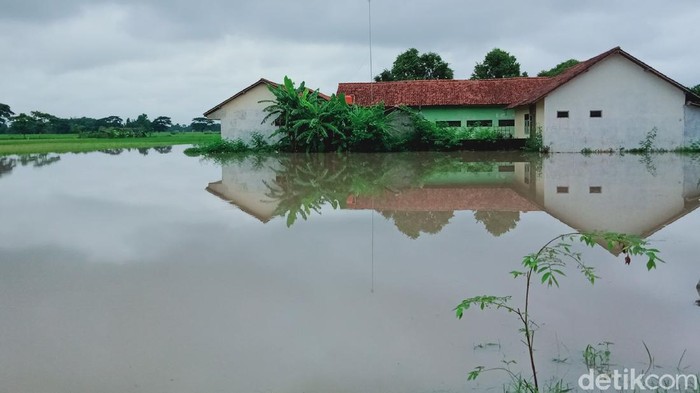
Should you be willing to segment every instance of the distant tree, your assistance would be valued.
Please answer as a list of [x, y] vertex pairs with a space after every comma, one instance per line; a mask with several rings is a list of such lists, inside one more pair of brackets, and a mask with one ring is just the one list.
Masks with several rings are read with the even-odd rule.
[[699, 96], [700, 96], [700, 84], [697, 85], [689, 89], [693, 92], [693, 93]]
[[198, 118], [193, 118], [191, 123], [190, 126], [193, 131], [199, 131], [199, 132], [207, 130], [211, 130], [214, 124], [214, 121], [210, 119], [203, 117], [196, 117]]
[[495, 48], [486, 54], [484, 61], [476, 64], [474, 71], [471, 76], [471, 79], [485, 79], [502, 78], [517, 77], [521, 76], [520, 65], [515, 57], [509, 53], [498, 48]]
[[33, 117], [24, 113], [20, 113], [20, 114], [12, 118], [12, 123], [10, 128], [10, 132], [14, 134], [31, 134], [36, 133], [36, 126], [35, 121]]
[[0, 103], [0, 130], [6, 130], [10, 121], [15, 114], [10, 108], [10, 106], [6, 104]]
[[125, 127], [127, 128], [136, 129], [148, 132], [152, 131], [153, 127], [152, 123], [148, 118], [147, 114], [140, 114], [135, 120], [131, 121], [128, 118]]
[[111, 127], [118, 128], [123, 127], [123, 121], [121, 117], [112, 115], [112, 116], [105, 117], [97, 120], [97, 126], [100, 127]]
[[69, 119], [70, 128], [70, 132], [74, 133], [89, 132], [96, 131], [100, 128], [99, 120], [92, 118], [84, 117], [79, 118], [73, 118]]
[[385, 69], [379, 75], [375, 76], [375, 81], [412, 80], [437, 79], [453, 79], [453, 71], [445, 61], [437, 54], [433, 52], [429, 52], [421, 55], [416, 48], [411, 48], [406, 51], [398, 55], [394, 62], [391, 70]]
[[575, 59], [570, 59], [560, 63], [551, 69], [539, 72], [537, 76], [542, 77], [553, 77], [560, 74], [569, 68], [575, 65], [581, 63]]
[[56, 124], [59, 119], [57, 117], [50, 114], [37, 111], [31, 111], [31, 116], [34, 121], [34, 133], [41, 134], [52, 133], [52, 125]]
[[152, 123], [152, 127], [155, 132], [162, 132], [166, 131], [172, 126], [172, 122], [170, 117], [162, 116], [158, 116], [160, 117], [155, 118]]

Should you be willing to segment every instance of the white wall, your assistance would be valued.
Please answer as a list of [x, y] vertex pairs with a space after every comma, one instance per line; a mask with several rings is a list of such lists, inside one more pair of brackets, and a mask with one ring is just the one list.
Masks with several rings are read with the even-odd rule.
[[[676, 87], [619, 55], [612, 55], [550, 94], [544, 99], [544, 144], [551, 145], [552, 151], [569, 152], [578, 152], [585, 148], [600, 150], [626, 148], [638, 148], [640, 143], [653, 128], [657, 127], [657, 136], [654, 142], [654, 148], [672, 149], [683, 145], [685, 93]], [[589, 118], [590, 110], [602, 110], [602, 118]], [[569, 118], [557, 118], [557, 111], [569, 111]]]
[[700, 107], [687, 105], [685, 108], [685, 144], [688, 145], [692, 143], [700, 141]]
[[221, 120], [221, 132], [222, 138], [233, 140], [239, 138], [246, 142], [250, 142], [252, 132], [258, 132], [267, 138], [278, 128], [271, 124], [272, 119], [268, 120], [265, 124], [261, 124], [267, 113], [262, 110], [271, 103], [258, 103], [262, 100], [273, 100], [274, 96], [268, 89], [266, 84], [260, 84], [228, 103], [218, 110], [208, 116], [211, 119]]

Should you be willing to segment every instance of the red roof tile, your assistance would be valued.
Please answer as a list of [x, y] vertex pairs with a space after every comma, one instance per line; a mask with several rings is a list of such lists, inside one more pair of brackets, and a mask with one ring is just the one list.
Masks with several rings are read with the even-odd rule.
[[551, 78], [535, 77], [512, 78], [473, 80], [418, 80], [387, 82], [361, 83], [340, 83], [338, 87], [338, 93], [352, 96], [355, 103], [359, 105], [370, 105], [382, 102], [388, 106], [468, 106], [491, 105], [508, 105], [521, 100], [534, 90], [548, 83]]

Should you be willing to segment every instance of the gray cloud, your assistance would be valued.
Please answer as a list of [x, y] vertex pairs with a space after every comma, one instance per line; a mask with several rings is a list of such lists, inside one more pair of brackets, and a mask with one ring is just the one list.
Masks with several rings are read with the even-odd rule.
[[[104, 1], [68, 0], [55, 4], [34, 0], [4, 1], [0, 22], [0, 71], [5, 77], [0, 80], [0, 102], [8, 103], [17, 112], [37, 109], [63, 116], [118, 114], [125, 117], [144, 112], [152, 116], [168, 114], [178, 121], [187, 121], [261, 76], [277, 79], [287, 75], [332, 93], [338, 82], [370, 79], [368, 46], [367, 1], [331, 2], [318, 0], [280, 1], [233, 1], [213, 0], [193, 1], [126, 0]], [[374, 74], [389, 66], [397, 54], [410, 47], [439, 53], [451, 64], [457, 78], [467, 78], [487, 51], [497, 46], [514, 54], [531, 75], [569, 58], [585, 59], [618, 45], [680, 82], [689, 85], [700, 84], [699, 53], [694, 50], [694, 37], [700, 36], [700, 9], [694, 0], [681, 0], [670, 3], [595, 0], [582, 2], [538, 1], [526, 4], [515, 1], [468, 3], [462, 1], [372, 0]]]

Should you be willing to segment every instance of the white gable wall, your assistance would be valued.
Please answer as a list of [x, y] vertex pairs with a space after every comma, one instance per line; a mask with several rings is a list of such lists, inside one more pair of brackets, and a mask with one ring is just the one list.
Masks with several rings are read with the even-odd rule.
[[[549, 94], [544, 101], [544, 143], [551, 146], [552, 151], [569, 152], [578, 152], [585, 148], [597, 150], [638, 148], [640, 143], [653, 128], [657, 128], [657, 135], [653, 144], [655, 148], [672, 149], [684, 144], [684, 119], [685, 93], [671, 84], [620, 55], [612, 55]], [[602, 110], [602, 118], [590, 118], [590, 110]], [[557, 118], [557, 111], [569, 111], [569, 118]]]
[[258, 103], [262, 100], [274, 100], [274, 96], [268, 89], [266, 84], [259, 84], [240, 96], [229, 102], [216, 111], [209, 115], [207, 118], [221, 120], [221, 132], [222, 138], [232, 140], [237, 139], [241, 139], [246, 142], [250, 142], [252, 133], [257, 132], [268, 138], [277, 128], [272, 123], [272, 119], [269, 119], [265, 124], [261, 124], [263, 120], [268, 113], [262, 110], [271, 103]]

